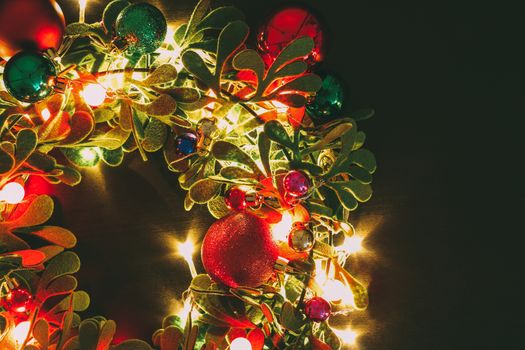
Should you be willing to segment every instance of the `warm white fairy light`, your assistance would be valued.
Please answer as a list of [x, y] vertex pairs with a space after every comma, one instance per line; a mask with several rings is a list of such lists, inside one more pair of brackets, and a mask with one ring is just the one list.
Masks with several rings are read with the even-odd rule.
[[187, 263], [190, 270], [191, 275], [193, 278], [197, 276], [197, 273], [195, 265], [193, 261], [193, 255], [195, 251], [195, 245], [193, 241], [189, 238], [184, 242], [178, 242], [177, 245], [178, 254], [183, 257], [186, 262]]
[[92, 162], [97, 158], [98, 154], [97, 149], [99, 148], [93, 147], [88, 147], [80, 150], [79, 153], [80, 157], [86, 162]]
[[230, 350], [252, 350], [252, 346], [250, 342], [247, 338], [242, 337], [238, 337], [231, 342], [230, 346]]
[[23, 201], [25, 194], [25, 189], [20, 183], [16, 182], [12, 182], [5, 185], [0, 191], [0, 201], [9, 204], [17, 204]]
[[80, 23], [84, 23], [85, 21], [85, 13], [87, 5], [87, 0], [79, 0], [79, 21]]
[[357, 341], [357, 339], [359, 335], [356, 331], [350, 328], [344, 329], [346, 330], [341, 330], [333, 328], [333, 332], [347, 345], [355, 345]]
[[346, 237], [344, 243], [339, 247], [338, 248], [342, 250], [346, 253], [350, 255], [353, 254], [360, 252], [363, 248], [362, 243], [364, 239], [362, 236], [354, 235], [350, 237]]
[[44, 108], [40, 113], [41, 116], [44, 121], [46, 121], [51, 117], [51, 113], [48, 108]]
[[25, 341], [29, 334], [31, 326], [31, 324], [28, 320], [23, 322], [19, 323], [14, 329], [12, 333], [13, 339], [15, 340], [16, 344], [17, 347], [22, 345]]
[[284, 212], [282, 216], [282, 218], [280, 222], [271, 226], [272, 234], [274, 240], [279, 241], [286, 241], [289, 234], [292, 229], [293, 225], [293, 219], [292, 215], [288, 212]]
[[86, 103], [93, 107], [97, 107], [103, 104], [106, 98], [106, 94], [107, 92], [105, 87], [100, 84], [96, 83], [92, 83], [85, 86], [82, 91], [82, 95]]

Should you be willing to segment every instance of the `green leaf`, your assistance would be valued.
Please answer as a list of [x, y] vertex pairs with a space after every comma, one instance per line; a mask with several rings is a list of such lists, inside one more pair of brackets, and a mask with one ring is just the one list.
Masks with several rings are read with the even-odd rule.
[[348, 168], [348, 174], [354, 178], [362, 183], [366, 184], [370, 184], [372, 181], [372, 176], [369, 171], [359, 166], [353, 165]]
[[[16, 146], [15, 159], [18, 165], [19, 164], [25, 161], [34, 151], [37, 145], [38, 141], [36, 133], [30, 129], [23, 129], [18, 132], [16, 139]], [[2, 164], [1, 158], [0, 160], [0, 164]], [[0, 173], [2, 172], [0, 167]]]
[[41, 224], [47, 221], [51, 216], [53, 212], [54, 206], [53, 200], [49, 196], [45, 195], [41, 195], [36, 197], [30, 202], [25, 210], [19, 217], [14, 220], [9, 222], [10, 227], [18, 228], [23, 227], [36, 226]]
[[155, 152], [161, 149], [165, 142], [168, 135], [168, 130], [165, 124], [160, 121], [156, 119], [151, 119], [146, 127], [145, 132], [145, 136], [142, 142], [142, 145], [145, 151], [150, 152]]
[[122, 162], [124, 158], [124, 153], [122, 148], [118, 148], [114, 150], [109, 150], [101, 147], [100, 152], [103, 162], [112, 167], [116, 167], [123, 163]]
[[129, 131], [124, 130], [119, 126], [117, 126], [104, 134], [92, 137], [89, 141], [83, 142], [81, 146], [96, 146], [113, 150], [118, 148], [122, 146], [125, 142], [130, 134]]
[[72, 252], [68, 251], [57, 256], [50, 261], [42, 275], [40, 280], [40, 284], [43, 288], [47, 288], [50, 282], [59, 277], [65, 275], [72, 274], [76, 272], [80, 269], [80, 260], [76, 254]]
[[276, 59], [271, 67], [269, 72], [269, 76], [274, 80], [272, 76], [277, 71], [284, 65], [290, 62], [290, 61], [305, 57], [312, 51], [314, 47], [314, 43], [313, 39], [307, 36], [304, 36], [295, 40], [285, 47]]
[[264, 131], [268, 138], [273, 141], [283, 146], [292, 149], [296, 148], [294, 144], [290, 138], [284, 127], [279, 121], [275, 120], [271, 120], [264, 125]]
[[100, 156], [98, 152], [98, 148], [94, 147], [84, 147], [82, 148], [70, 148], [62, 149], [62, 152], [68, 160], [72, 162], [75, 165], [79, 167], [92, 167], [97, 165], [100, 160]]
[[230, 210], [227, 206], [225, 202], [223, 197], [219, 196], [217, 196], [208, 202], [207, 205], [208, 209], [210, 213], [214, 218], [219, 219], [229, 214]]
[[253, 178], [255, 179], [258, 177], [253, 173], [241, 168], [233, 166], [228, 166], [221, 169], [220, 174], [223, 177], [227, 179], [249, 179]]
[[195, 7], [189, 20], [187, 24], [183, 40], [187, 40], [192, 36], [196, 29], [198, 25], [202, 20], [208, 11], [210, 7], [210, 0], [200, 0]]
[[258, 144], [259, 154], [261, 158], [261, 162], [263, 165], [267, 176], [271, 176], [272, 174], [270, 162], [271, 141], [268, 137], [264, 131], [259, 133], [258, 140]]
[[283, 327], [289, 330], [296, 332], [306, 323], [305, 317], [298, 311], [295, 308], [291, 303], [287, 301], [283, 305], [280, 317], [280, 322]]
[[294, 61], [284, 66], [280, 69], [274, 74], [274, 79], [276, 78], [280, 78], [300, 75], [307, 71], [308, 67], [307, 63], [303, 61]]
[[73, 292], [77, 287], [78, 283], [75, 277], [68, 275], [63, 275], [53, 280], [48, 286], [44, 292], [45, 294], [40, 297], [41, 301], [57, 295], [67, 294]]
[[139, 82], [142, 85], [148, 86], [164, 84], [174, 81], [177, 77], [178, 73], [174, 66], [170, 64], [163, 64], [156, 69], [145, 79]]
[[218, 183], [212, 180], [206, 179], [202, 179], [193, 184], [189, 190], [189, 196], [195, 203], [200, 204], [205, 204], [217, 195], [220, 189], [221, 184]]
[[302, 152], [303, 154], [307, 154], [327, 148], [330, 144], [340, 138], [346, 133], [350, 130], [354, 128], [354, 124], [351, 122], [347, 123], [342, 123], [337, 125], [331, 129], [324, 135], [322, 139], [312, 146]]
[[360, 149], [351, 153], [349, 157], [349, 162], [356, 164], [365, 169], [370, 173], [374, 173], [376, 171], [377, 167], [376, 161], [375, 157], [373, 153], [366, 149]]
[[115, 113], [112, 109], [106, 108], [98, 108], [94, 110], [94, 113], [95, 123], [101, 123], [109, 121], [115, 118], [116, 114]]
[[208, 68], [204, 61], [197, 52], [190, 50], [184, 52], [182, 56], [182, 62], [185, 68], [192, 74], [201, 81], [208, 87], [216, 91], [220, 90], [219, 89], [219, 82], [215, 78]]
[[15, 163], [15, 160], [13, 156], [1, 148], [0, 149], [0, 175], [10, 172], [13, 167]]
[[335, 181], [330, 183], [330, 186], [337, 186], [337, 189], [342, 188], [346, 191], [348, 191], [353, 194], [356, 199], [361, 202], [366, 202], [371, 198], [372, 194], [372, 187], [368, 184], [364, 184], [358, 181], [352, 180], [350, 181]]
[[307, 102], [307, 100], [305, 96], [298, 94], [291, 93], [287, 93], [285, 94], [280, 94], [273, 98], [274, 99], [290, 107], [297, 108], [299, 108], [305, 106]]
[[212, 153], [215, 158], [221, 161], [227, 161], [242, 164], [248, 167], [254, 171], [258, 175], [262, 175], [261, 171], [251, 157], [235, 145], [225, 141], [220, 140], [215, 142], [212, 148]]
[[22, 228], [17, 229], [13, 232], [18, 233], [23, 233], [32, 235], [40, 238], [49, 242], [65, 248], [71, 248], [75, 246], [77, 242], [76, 238], [72, 232], [64, 228], [56, 226], [38, 226], [40, 227]]
[[116, 20], [118, 16], [126, 7], [130, 5], [130, 2], [126, 0], [114, 0], [108, 4], [104, 10], [103, 15], [103, 22], [104, 26], [108, 32], [113, 32]]
[[49, 172], [56, 168], [57, 164], [55, 158], [46, 154], [37, 151], [32, 153], [26, 161], [29, 166], [34, 169], [39, 170], [43, 172]]
[[225, 7], [220, 7], [213, 10], [197, 25], [196, 30], [199, 31], [207, 29], [214, 29], [218, 30], [224, 28], [228, 23], [239, 20], [244, 20], [245, 18], [244, 13], [235, 7], [231, 6], [223, 6]]
[[112, 350], [152, 350], [152, 349], [146, 342], [139, 340], [133, 339], [131, 340], [127, 340], [113, 347]]
[[331, 218], [334, 214], [333, 210], [331, 208], [319, 203], [314, 202], [310, 201], [308, 201], [304, 204], [307, 209], [309, 213], [319, 215], [323, 217]]
[[32, 334], [39, 344], [41, 346], [45, 349], [48, 345], [49, 343], [49, 325], [45, 319], [39, 319], [34, 323]]
[[375, 110], [373, 109], [362, 109], [352, 112], [352, 118], [357, 121], [360, 121], [370, 119], [375, 114]]
[[243, 45], [248, 36], [249, 28], [243, 21], [235, 21], [228, 24], [221, 32], [219, 36], [218, 42], [215, 73], [215, 78], [218, 83], [224, 66], [228, 60], [237, 50], [237, 49]]
[[322, 81], [320, 77], [314, 74], [308, 74], [301, 76], [294, 80], [285, 84], [285, 85], [278, 89], [278, 93], [285, 91], [289, 91], [310, 93], [314, 93], [318, 91], [321, 87]]
[[71, 131], [65, 139], [61, 140], [60, 144], [68, 145], [75, 144], [80, 142], [87, 138], [93, 131], [95, 126], [95, 122], [92, 116], [88, 113], [84, 111], [76, 111], [70, 119], [70, 125]]
[[145, 104], [134, 103], [133, 105], [136, 109], [145, 113], [151, 116], [165, 116], [173, 114], [177, 108], [177, 103], [173, 97], [169, 95], [165, 94], [161, 95], [155, 100], [149, 104], [143, 105]]
[[332, 189], [337, 196], [341, 205], [346, 209], [352, 211], [358, 208], [358, 203], [357, 201], [352, 194], [344, 189], [344, 187], [338, 184], [331, 183], [327, 183], [326, 186]]
[[234, 68], [238, 70], [249, 70], [255, 73], [258, 79], [258, 82], [261, 83], [263, 79], [265, 70], [265, 66], [264, 62], [260, 56], [256, 51], [251, 49], [247, 49], [240, 52], [235, 56], [232, 62]]
[[109, 349], [111, 343], [116, 332], [116, 324], [113, 320], [108, 320], [102, 325], [100, 330], [100, 334], [97, 346], [97, 350], [104, 350]]
[[99, 328], [97, 322], [93, 319], [86, 319], [80, 324], [79, 331], [79, 338], [80, 348], [83, 350], [95, 350], [98, 342]]

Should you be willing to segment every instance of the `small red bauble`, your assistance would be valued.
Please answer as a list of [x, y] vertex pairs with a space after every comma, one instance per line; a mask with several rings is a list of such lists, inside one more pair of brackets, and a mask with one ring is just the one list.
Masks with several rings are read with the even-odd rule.
[[271, 64], [286, 46], [296, 39], [305, 36], [311, 37], [314, 41], [314, 48], [312, 52], [305, 60], [311, 65], [322, 61], [324, 55], [323, 50], [324, 35], [321, 24], [314, 14], [302, 7], [289, 7], [276, 12], [262, 28], [258, 36], [258, 48], [263, 53], [263, 57], [267, 65]]
[[311, 187], [311, 182], [308, 176], [304, 172], [300, 171], [292, 170], [284, 177], [283, 184], [285, 190], [287, 194], [293, 197], [298, 197], [296, 198], [304, 197], [309, 191]]
[[235, 187], [228, 190], [225, 195], [225, 202], [229, 209], [239, 211], [246, 209], [247, 205], [246, 198], [246, 193], [240, 189]]
[[266, 282], [274, 272], [274, 265], [278, 257], [278, 248], [272, 238], [269, 224], [262, 219], [245, 211], [233, 213], [215, 222], [208, 230], [203, 242], [201, 251], [203, 266], [212, 279], [227, 286], [236, 288], [240, 286], [256, 287]]
[[2, 307], [9, 311], [9, 312], [24, 313], [28, 311], [31, 308], [33, 299], [32, 295], [26, 290], [20, 287], [16, 287], [8, 292], [6, 296], [2, 300]]
[[63, 13], [61, 9], [55, 0], [0, 0], [0, 57], [7, 59], [23, 49], [26, 50], [35, 50], [40, 52], [50, 48], [57, 50], [62, 42], [65, 26], [65, 21]]
[[305, 305], [305, 313], [309, 319], [315, 322], [324, 322], [330, 317], [331, 313], [331, 306], [329, 302], [324, 299], [320, 297], [315, 297], [307, 301]]

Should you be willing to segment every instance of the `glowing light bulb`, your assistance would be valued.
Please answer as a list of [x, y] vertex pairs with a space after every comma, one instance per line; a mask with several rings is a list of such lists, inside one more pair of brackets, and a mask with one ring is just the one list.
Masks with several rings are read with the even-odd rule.
[[21, 203], [25, 196], [25, 189], [20, 183], [16, 182], [12, 182], [5, 185], [4, 187], [0, 192], [0, 201], [10, 204], [16, 204]]
[[249, 340], [243, 337], [240, 337], [233, 340], [230, 345], [230, 350], [252, 350], [252, 346]]
[[357, 339], [359, 335], [355, 330], [349, 328], [345, 330], [332, 329], [334, 332], [345, 344], [350, 345], [355, 345], [357, 341]]
[[46, 121], [51, 117], [51, 113], [48, 108], [44, 108], [41, 112], [42, 113], [40, 113], [43, 120]]
[[193, 277], [197, 276], [197, 272], [192, 258], [195, 251], [195, 245], [193, 241], [189, 238], [184, 242], [178, 242], [177, 244], [177, 248], [179, 255], [181, 255], [187, 263], [190, 270], [190, 272], [192, 276]]
[[85, 12], [87, 5], [87, 0], [79, 0], [79, 22], [81, 23], [85, 22]]
[[17, 344], [18, 345], [22, 345], [28, 336], [30, 331], [31, 324], [29, 321], [25, 321], [18, 324], [14, 329], [12, 334], [14, 339]]
[[97, 150], [96, 148], [92, 148], [88, 147], [89, 148], [84, 148], [79, 151], [79, 154], [85, 162], [91, 162], [95, 161], [98, 155]]
[[82, 92], [82, 95], [86, 103], [93, 107], [99, 106], [103, 104], [106, 98], [106, 94], [107, 90], [103, 86], [99, 84], [92, 83], [85, 86]]
[[272, 234], [274, 240], [279, 241], [286, 241], [288, 236], [292, 229], [293, 225], [293, 219], [292, 215], [288, 212], [284, 212], [282, 215], [282, 218], [280, 222], [271, 226]]
[[330, 302], [334, 302], [343, 300], [347, 294], [351, 293], [347, 287], [339, 280], [327, 280], [323, 286], [323, 298]]
[[348, 254], [354, 254], [362, 250], [363, 249], [362, 245], [363, 239], [363, 237], [356, 235], [354, 235], [350, 237], [346, 237], [344, 242], [339, 248], [344, 251]]

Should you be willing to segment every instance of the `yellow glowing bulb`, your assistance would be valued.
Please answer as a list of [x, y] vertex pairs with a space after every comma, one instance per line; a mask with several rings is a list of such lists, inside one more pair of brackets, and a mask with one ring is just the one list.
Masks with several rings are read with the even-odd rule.
[[230, 350], [252, 350], [252, 346], [249, 340], [243, 337], [240, 337], [233, 340], [230, 345]]
[[356, 235], [354, 235], [350, 237], [346, 237], [344, 243], [339, 247], [343, 250], [348, 254], [354, 254], [362, 250], [363, 249], [362, 245], [363, 239], [364, 238]]
[[12, 334], [14, 339], [18, 346], [19, 345], [23, 344], [28, 336], [30, 331], [31, 323], [28, 321], [24, 321], [26, 322], [22, 322], [15, 327]]
[[349, 328], [345, 330], [343, 330], [333, 329], [334, 332], [345, 344], [350, 345], [355, 345], [359, 334], [354, 330], [353, 330]]
[[292, 215], [288, 212], [284, 212], [282, 215], [282, 218], [280, 222], [276, 224], [272, 225], [271, 229], [274, 240], [279, 241], [286, 241], [288, 236], [292, 229], [293, 225], [293, 219]]
[[79, 0], [79, 22], [81, 23], [85, 22], [85, 12], [87, 4], [87, 0]]
[[41, 116], [44, 121], [47, 121], [51, 116], [51, 111], [50, 113], [49, 109], [45, 108], [41, 111]]
[[16, 182], [12, 182], [5, 185], [4, 187], [0, 192], [0, 201], [10, 204], [16, 204], [21, 203], [25, 196], [25, 189], [20, 183]]
[[106, 98], [106, 89], [102, 85], [93, 83], [85, 86], [82, 92], [82, 95], [86, 103], [93, 107], [99, 106], [103, 104]]
[[197, 273], [195, 265], [192, 258], [195, 251], [195, 243], [188, 238], [185, 242], [178, 242], [177, 244], [177, 248], [179, 255], [181, 255], [187, 263], [190, 270], [190, 272], [192, 276], [193, 277], [197, 276]]
[[327, 301], [332, 302], [341, 301], [346, 295], [350, 293], [349, 289], [339, 280], [327, 280], [323, 286], [323, 296]]

